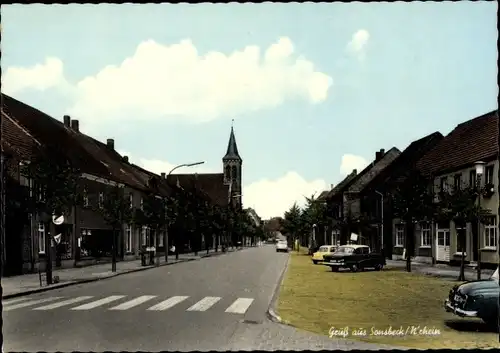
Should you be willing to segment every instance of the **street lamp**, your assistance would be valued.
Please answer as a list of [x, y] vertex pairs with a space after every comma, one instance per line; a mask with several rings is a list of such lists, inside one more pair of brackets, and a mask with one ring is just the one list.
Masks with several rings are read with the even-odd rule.
[[[478, 194], [478, 211], [480, 211], [481, 205], [481, 191], [480, 193], [481, 185], [481, 177], [484, 172], [484, 168], [485, 162], [481, 161], [475, 162], [476, 178], [476, 187]], [[481, 264], [480, 266], [481, 258], [481, 223], [479, 213], [477, 216], [477, 231], [478, 235], [477, 240], [478, 253], [477, 270], [477, 280], [481, 280]]]
[[[182, 167], [191, 167], [203, 164], [206, 162], [202, 161], [199, 162], [183, 164], [178, 165], [171, 169], [166, 178], [167, 182], [168, 185], [172, 187], [172, 186], [169, 182], [169, 178], [168, 178], [172, 173], [174, 171]], [[165, 261], [168, 262], [168, 229], [166, 233], [165, 254]], [[179, 253], [178, 252], [178, 247], [176, 246], [175, 248], [175, 252], [176, 260], [178, 260]]]
[[[381, 235], [380, 234], [381, 244], [381, 248], [383, 251], [384, 245], [384, 195], [380, 192], [376, 190], [375, 189], [375, 193], [379, 195], [381, 198], [381, 225], [380, 229]], [[385, 254], [382, 255], [385, 257]]]

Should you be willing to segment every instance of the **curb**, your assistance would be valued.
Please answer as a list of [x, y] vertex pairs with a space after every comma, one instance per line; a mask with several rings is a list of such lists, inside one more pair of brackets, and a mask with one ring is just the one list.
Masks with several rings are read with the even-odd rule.
[[267, 308], [266, 314], [269, 320], [273, 321], [272, 322], [284, 324], [284, 322], [279, 315], [275, 312], [274, 308], [279, 294], [280, 288], [289, 265], [291, 255], [288, 255], [285, 266], [284, 267], [282, 273], [281, 273], [268, 309]]
[[111, 275], [101, 277], [93, 278], [89, 278], [80, 280], [72, 281], [55, 286], [49, 286], [38, 288], [32, 290], [10, 294], [2, 296], [2, 300], [4, 300], [34, 294], [71, 286], [80, 284], [84, 284], [94, 282], [111, 278], [119, 276], [136, 272], [139, 272], [151, 269], [180, 263], [194, 261], [198, 259], [186, 259], [176, 262], [171, 262], [160, 264], [160, 266], [147, 266], [119, 273], [115, 273]]

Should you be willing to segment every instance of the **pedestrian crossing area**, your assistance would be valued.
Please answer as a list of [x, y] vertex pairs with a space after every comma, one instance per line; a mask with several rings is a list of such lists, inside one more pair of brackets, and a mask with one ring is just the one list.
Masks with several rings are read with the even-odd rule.
[[143, 295], [135, 297], [131, 297], [126, 295], [111, 295], [109, 296], [100, 298], [95, 296], [80, 296], [71, 298], [59, 296], [50, 297], [38, 299], [32, 299], [28, 297], [3, 301], [3, 312], [9, 312], [15, 310], [49, 311], [51, 310], [62, 309], [74, 312], [95, 310], [102, 309], [112, 311], [126, 311], [131, 309], [138, 308], [151, 312], [162, 312], [177, 307], [188, 312], [205, 312], [209, 310], [216, 310], [230, 314], [245, 314], [254, 302], [254, 298], [238, 298], [232, 301], [228, 307], [229, 301], [221, 297], [208, 296], [203, 298], [193, 298], [189, 296], [172, 296], [167, 298], [154, 295]]

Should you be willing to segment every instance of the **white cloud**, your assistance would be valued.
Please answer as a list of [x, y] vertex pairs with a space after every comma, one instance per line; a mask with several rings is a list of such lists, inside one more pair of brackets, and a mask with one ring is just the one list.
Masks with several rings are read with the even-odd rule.
[[320, 179], [308, 181], [301, 177], [298, 173], [290, 171], [282, 177], [274, 180], [263, 180], [255, 182], [243, 188], [243, 197], [244, 207], [250, 207], [254, 208], [259, 216], [264, 219], [276, 216], [282, 216], [296, 201], [299, 206], [303, 206], [305, 202], [304, 196], [309, 197], [313, 194], [318, 194], [324, 190], [328, 189], [326, 182]]
[[64, 85], [65, 81], [63, 73], [63, 64], [60, 59], [52, 57], [47, 57], [44, 64], [39, 64], [29, 67], [16, 67], [14, 66], [7, 68], [2, 78], [2, 92], [9, 94], [14, 94], [25, 89], [30, 88], [42, 91], [50, 88]]
[[353, 169], [357, 169], [358, 173], [362, 170], [368, 165], [368, 161], [364, 158], [363, 157], [351, 154], [344, 154], [342, 157], [340, 168], [340, 173], [342, 176], [346, 176], [351, 173]]
[[[230, 54], [216, 52], [200, 53], [190, 40], [183, 40], [176, 44], [164, 45], [151, 40], [140, 43], [133, 55], [127, 58], [121, 64], [107, 66], [93, 76], [86, 77], [69, 89], [75, 102], [66, 112], [80, 120], [95, 123], [113, 119], [121, 122], [125, 120], [166, 119], [189, 119], [193, 121], [206, 121], [279, 106], [288, 100], [301, 99], [313, 104], [320, 103], [326, 99], [332, 83], [332, 78], [316, 69], [313, 63], [302, 56], [294, 54], [294, 46], [289, 38], [283, 37], [264, 51], [261, 47], [251, 45]], [[32, 86], [42, 89], [54, 86], [64, 79], [62, 62], [58, 59], [50, 58], [45, 65], [38, 65], [33, 68], [8, 68], [7, 73], [8, 77], [4, 84], [8, 86], [11, 93]]]
[[360, 61], [364, 60], [366, 53], [366, 45], [370, 37], [370, 35], [368, 31], [364, 29], [360, 29], [354, 33], [350, 41], [347, 46], [347, 51], [352, 55], [356, 56]]

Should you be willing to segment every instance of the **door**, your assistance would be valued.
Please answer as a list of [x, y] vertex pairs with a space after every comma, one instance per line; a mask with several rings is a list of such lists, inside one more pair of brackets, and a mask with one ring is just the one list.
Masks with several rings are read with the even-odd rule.
[[437, 234], [436, 241], [437, 239], [436, 254], [436, 260], [438, 261], [449, 262], [450, 258], [450, 230], [448, 229], [437, 229]]

